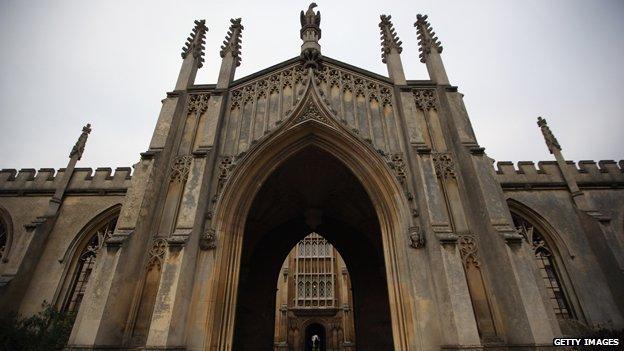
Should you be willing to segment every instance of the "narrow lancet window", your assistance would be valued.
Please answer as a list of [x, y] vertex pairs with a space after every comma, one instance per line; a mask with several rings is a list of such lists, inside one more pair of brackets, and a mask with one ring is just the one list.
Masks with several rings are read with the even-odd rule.
[[569, 303], [569, 300], [561, 282], [561, 275], [554, 256], [554, 253], [545, 240], [540, 230], [523, 218], [517, 215], [512, 213], [512, 216], [515, 226], [526, 239], [531, 246], [534, 254], [536, 264], [539, 270], [541, 278], [547, 290], [549, 299], [556, 316], [560, 319], [570, 319], [575, 317]]

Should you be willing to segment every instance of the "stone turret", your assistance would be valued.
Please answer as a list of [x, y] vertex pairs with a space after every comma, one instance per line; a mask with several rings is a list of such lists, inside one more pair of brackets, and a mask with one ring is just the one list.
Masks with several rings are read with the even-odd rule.
[[182, 54], [183, 62], [175, 88], [177, 90], [182, 90], [194, 84], [195, 77], [198, 69], [203, 66], [204, 58], [203, 59], [204, 53], [205, 36], [208, 29], [205, 24], [205, 20], [195, 20], [195, 26], [189, 36], [185, 45], [182, 49]]
[[413, 24], [417, 28], [418, 42], [419, 40], [420, 61], [426, 64], [429, 75], [431, 80], [439, 84], [450, 84], [440, 55], [443, 49], [441, 44], [430, 24], [427, 20], [429, 16], [425, 15], [417, 14], [417, 21]]
[[301, 57], [305, 68], [311, 67], [316, 69], [319, 65], [321, 52], [321, 48], [318, 42], [321, 37], [321, 31], [320, 26], [321, 16], [320, 11], [315, 13], [313, 9], [318, 5], [313, 2], [308, 7], [307, 11], [301, 11], [300, 16], [301, 25], [300, 36], [303, 41], [301, 48]]

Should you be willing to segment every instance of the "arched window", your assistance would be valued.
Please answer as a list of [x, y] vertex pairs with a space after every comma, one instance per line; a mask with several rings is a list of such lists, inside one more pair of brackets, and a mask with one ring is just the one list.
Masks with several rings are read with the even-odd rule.
[[512, 212], [513, 221], [515, 226], [531, 246], [535, 258], [535, 262], [538, 268], [543, 282], [547, 290], [551, 305], [558, 319], [570, 319], [575, 318], [574, 313], [569, 302], [570, 301], [564, 289], [561, 279], [561, 275], [554, 256], [555, 254], [549, 246], [540, 230], [524, 218]]
[[89, 237], [89, 241], [82, 248], [76, 262], [67, 296], [64, 303], [63, 310], [71, 312], [77, 312], [86, 290], [87, 284], [93, 271], [98, 253], [104, 244], [106, 239], [111, 236], [116, 224], [118, 217], [118, 213], [104, 220], [94, 227]]

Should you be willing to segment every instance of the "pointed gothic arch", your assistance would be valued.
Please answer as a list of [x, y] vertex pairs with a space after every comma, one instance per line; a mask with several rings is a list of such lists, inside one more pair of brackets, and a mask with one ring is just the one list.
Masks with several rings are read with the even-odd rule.
[[535, 257], [535, 262], [547, 291], [551, 306], [555, 315], [562, 325], [567, 320], [584, 320], [583, 314], [572, 283], [566, 268], [568, 260], [574, 259], [575, 255], [559, 232], [544, 218], [533, 209], [517, 200], [513, 199], [507, 199], [508, 204], [514, 224], [528, 243]]
[[74, 237], [64, 254], [58, 261], [64, 265], [63, 277], [55, 294], [54, 300], [57, 307], [65, 311], [77, 312], [91, 274], [95, 266], [97, 255], [99, 251], [103, 246], [106, 238], [111, 235], [115, 227], [121, 208], [121, 204], [117, 204], [98, 214], [85, 225]]
[[8, 262], [10, 251], [12, 246], [13, 236], [13, 225], [11, 217], [8, 211], [2, 207], [0, 207], [0, 263]]
[[270, 175], [287, 160], [307, 147], [315, 147], [331, 155], [343, 164], [361, 184], [372, 203], [379, 224], [387, 284], [394, 349], [408, 349], [408, 341], [413, 331], [406, 326], [415, 324], [407, 320], [414, 317], [408, 300], [404, 295], [409, 294], [412, 289], [399, 280], [399, 271], [405, 267], [405, 248], [409, 247], [407, 230], [411, 219], [406, 191], [401, 182], [405, 174], [398, 174], [389, 167], [387, 161], [369, 144], [339, 122], [322, 101], [313, 82], [309, 82], [306, 91], [296, 107], [278, 128], [263, 138], [240, 158], [236, 165], [225, 172], [224, 183], [219, 194], [212, 222], [217, 238], [215, 281], [211, 295], [214, 307], [208, 314], [210, 329], [207, 334], [206, 347], [218, 350], [229, 349], [233, 341], [241, 254], [246, 219], [256, 194]]

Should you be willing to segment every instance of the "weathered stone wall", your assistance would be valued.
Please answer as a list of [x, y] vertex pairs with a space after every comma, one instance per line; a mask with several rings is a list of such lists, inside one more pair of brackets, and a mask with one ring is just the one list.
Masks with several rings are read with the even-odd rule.
[[63, 200], [57, 220], [39, 258], [24, 257], [27, 249], [28, 237], [35, 233], [31, 230], [33, 221], [44, 214], [58, 184], [66, 169], [41, 169], [37, 172], [33, 169], [23, 169], [18, 171], [11, 169], [0, 170], [0, 206], [8, 216], [12, 227], [6, 252], [0, 265], [0, 274], [3, 284], [9, 283], [24, 259], [38, 259], [33, 277], [22, 302], [19, 312], [24, 315], [30, 315], [40, 310], [43, 301], [58, 305], [64, 297], [59, 295], [68, 271], [67, 267], [71, 262], [71, 257], [66, 257], [71, 246], [79, 239], [83, 229], [99, 214], [122, 203], [131, 179], [131, 168], [118, 168], [113, 174], [110, 168], [99, 168], [94, 172], [89, 168], [76, 168], [70, 181], [66, 195]]
[[[590, 240], [600, 240], [600, 238], [588, 238], [576, 212], [574, 202], [556, 162], [552, 161], [538, 162], [537, 168], [533, 162], [520, 162], [516, 165], [510, 162], [497, 162], [496, 177], [500, 183], [512, 211], [522, 211], [533, 216], [529, 219], [543, 224], [550, 241], [560, 258], [563, 283], [568, 285], [566, 290], [580, 320], [585, 322], [590, 326], [601, 326], [614, 327], [613, 323], [623, 323], [617, 306], [612, 303], [609, 294], [607, 280], [611, 278], [601, 268], [598, 263], [598, 256], [606, 253], [592, 249]], [[600, 213], [603, 218], [602, 225], [611, 229], [619, 247], [624, 243], [624, 160], [617, 163], [613, 161], [581, 161], [576, 164], [568, 160], [567, 164], [582, 191], [593, 209]]]

